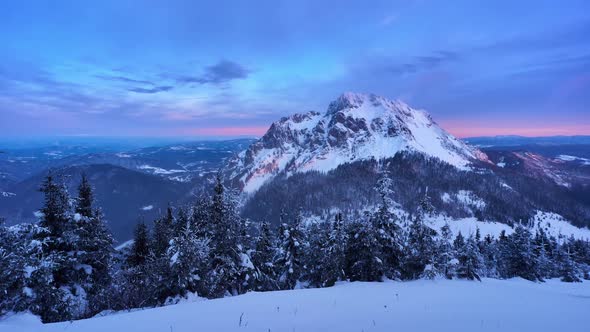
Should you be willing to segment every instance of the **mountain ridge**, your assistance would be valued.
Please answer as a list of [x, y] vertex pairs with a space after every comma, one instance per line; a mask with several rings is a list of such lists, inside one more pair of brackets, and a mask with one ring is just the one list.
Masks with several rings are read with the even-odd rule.
[[272, 124], [267, 132], [247, 149], [230, 160], [228, 166], [230, 179], [245, 193], [252, 193], [281, 172], [291, 173], [313, 171], [327, 172], [344, 163], [370, 159], [381, 159], [393, 156], [400, 151], [413, 151], [438, 158], [458, 168], [467, 170], [476, 161], [488, 162], [487, 156], [479, 150], [454, 137], [439, 126], [426, 111], [412, 108], [400, 100], [392, 100], [372, 94], [364, 94], [345, 92], [330, 104], [324, 114], [314, 111], [284, 117]]

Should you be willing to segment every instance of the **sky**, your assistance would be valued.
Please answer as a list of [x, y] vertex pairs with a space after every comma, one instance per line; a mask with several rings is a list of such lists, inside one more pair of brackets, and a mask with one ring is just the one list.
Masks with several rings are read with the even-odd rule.
[[273, 121], [290, 114], [314, 110], [324, 112], [330, 102], [346, 91], [369, 93], [400, 99], [413, 107], [427, 110], [441, 126], [459, 137], [515, 134], [533, 136], [590, 134], [590, 0], [528, 1], [416, 0], [390, 1], [279, 1], [175, 1], [111, 1], [9, 0], [0, 2], [0, 136], [78, 135], [83, 136], [172, 136], [229, 137], [262, 135]]

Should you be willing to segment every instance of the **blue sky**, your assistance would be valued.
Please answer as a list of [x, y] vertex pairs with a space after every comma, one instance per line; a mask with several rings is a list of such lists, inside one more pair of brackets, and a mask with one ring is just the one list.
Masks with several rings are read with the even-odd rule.
[[441, 125], [459, 136], [503, 134], [542, 135], [565, 134], [590, 134], [590, 7], [589, 1], [244, 1], [21, 1], [3, 1], [0, 5], [0, 135], [60, 135], [231, 136], [260, 134], [275, 120], [288, 114], [313, 110], [324, 111], [328, 103], [344, 91], [372, 93], [403, 100], [414, 107], [427, 109]]

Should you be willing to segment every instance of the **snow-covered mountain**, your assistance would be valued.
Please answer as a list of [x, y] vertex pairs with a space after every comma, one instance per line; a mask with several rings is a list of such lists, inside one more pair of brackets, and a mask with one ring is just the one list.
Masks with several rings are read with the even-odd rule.
[[229, 162], [230, 176], [245, 193], [254, 193], [262, 185], [284, 170], [288, 174], [313, 170], [325, 172], [334, 169], [344, 163], [374, 158], [378, 159], [390, 157], [401, 151], [412, 151], [438, 158], [461, 169], [467, 169], [476, 160], [487, 161], [487, 156], [476, 148], [472, 147], [457, 139], [438, 126], [425, 111], [414, 109], [399, 100], [391, 100], [371, 94], [344, 93], [329, 105], [326, 113], [312, 112], [292, 115], [272, 124], [270, 128], [263, 137]]

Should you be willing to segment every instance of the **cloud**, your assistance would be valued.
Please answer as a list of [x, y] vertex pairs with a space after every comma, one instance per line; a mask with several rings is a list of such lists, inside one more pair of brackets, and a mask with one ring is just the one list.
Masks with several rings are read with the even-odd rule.
[[110, 81], [115, 81], [127, 83], [140, 84], [151, 85], [155, 85], [153, 82], [145, 80], [140, 80], [127, 77], [123, 76], [102, 75], [95, 75], [97, 78]]
[[179, 83], [188, 83], [211, 84], [219, 85], [237, 79], [244, 79], [248, 77], [251, 71], [242, 65], [232, 61], [226, 60], [222, 60], [213, 65], [205, 67], [203, 74], [199, 76], [179, 76], [176, 78]]
[[135, 92], [135, 93], [152, 94], [160, 92], [171, 91], [174, 87], [172, 86], [156, 86], [152, 88], [129, 88], [128, 91]]
[[401, 61], [398, 59], [391, 57], [384, 57], [373, 59], [373, 61], [369, 61], [371, 67], [373, 67], [373, 71], [376, 71], [388, 74], [402, 75], [411, 74], [434, 69], [447, 63], [450, 63], [456, 61], [460, 58], [457, 52], [446, 51], [439, 51], [430, 54], [410, 57], [409, 61]]

